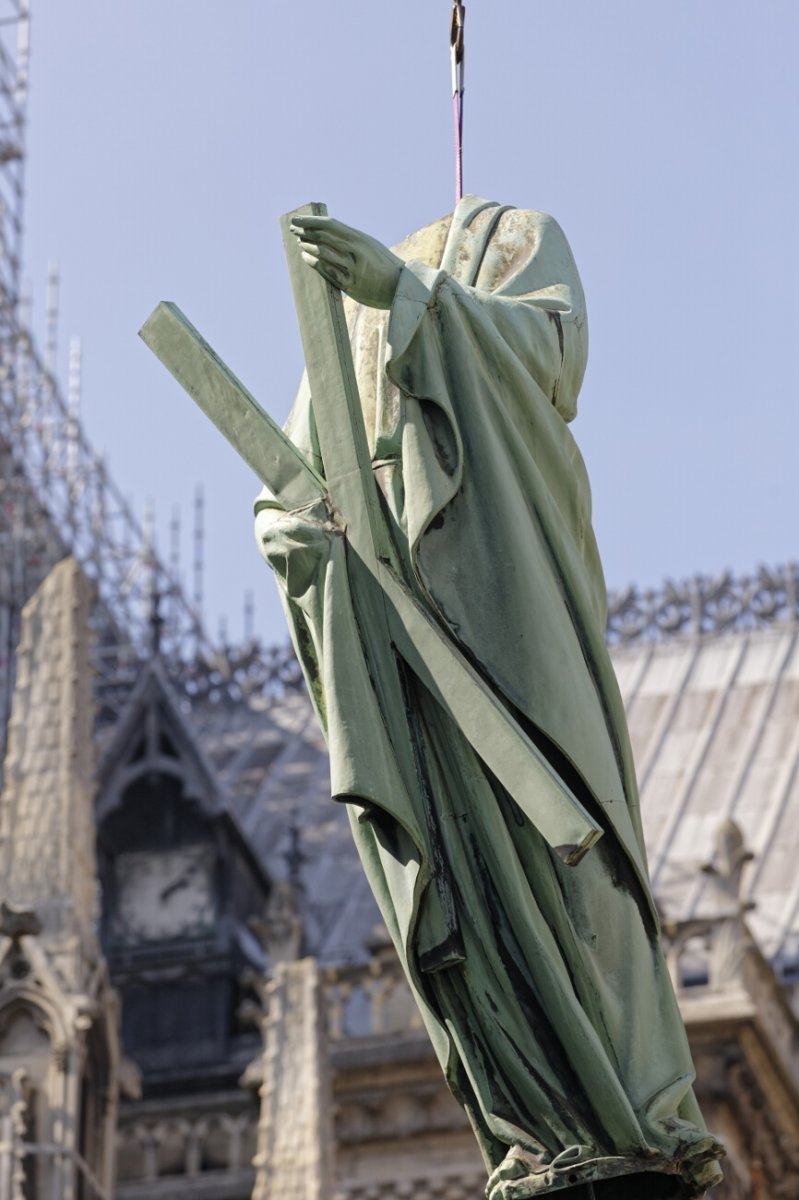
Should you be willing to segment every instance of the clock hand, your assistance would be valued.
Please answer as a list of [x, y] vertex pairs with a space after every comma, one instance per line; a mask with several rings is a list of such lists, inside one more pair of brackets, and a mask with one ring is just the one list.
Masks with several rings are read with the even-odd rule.
[[196, 872], [196, 864], [191, 864], [178, 879], [161, 890], [159, 898], [161, 902], [166, 902], [172, 895], [188, 886], [192, 875]]

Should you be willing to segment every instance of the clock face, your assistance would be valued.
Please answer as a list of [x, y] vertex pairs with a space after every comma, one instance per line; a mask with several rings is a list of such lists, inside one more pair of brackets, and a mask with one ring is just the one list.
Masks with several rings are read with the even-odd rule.
[[115, 865], [116, 887], [116, 902], [112, 925], [114, 940], [128, 945], [204, 936], [213, 930], [215, 914], [214, 893], [214, 851], [212, 846], [194, 845], [167, 851], [130, 852], [119, 855]]

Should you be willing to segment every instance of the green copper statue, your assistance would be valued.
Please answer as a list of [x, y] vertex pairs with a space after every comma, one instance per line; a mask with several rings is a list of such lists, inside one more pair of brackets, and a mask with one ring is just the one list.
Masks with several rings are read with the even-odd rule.
[[[589, 483], [570, 428], [586, 363], [587, 329], [583, 291], [567, 241], [552, 218], [468, 197], [450, 217], [407, 239], [395, 252], [326, 216], [295, 217], [292, 226], [306, 264], [355, 301], [348, 314], [363, 421], [397, 571], [604, 833], [574, 866], [552, 849], [435, 697], [410, 669], [403, 669], [403, 713], [417, 757], [415, 788], [393, 766], [391, 737], [361, 652], [363, 626], [352, 593], [346, 534], [322, 503], [284, 513], [267, 489], [256, 504], [258, 541], [280, 580], [294, 640], [328, 734], [335, 797], [348, 803], [358, 849], [450, 1085], [473, 1123], [491, 1175], [488, 1196], [513, 1200], [637, 1173], [673, 1174], [674, 1195], [699, 1196], [718, 1179], [719, 1145], [706, 1133], [691, 1090], [693, 1070], [684, 1030], [659, 945], [658, 923], [649, 890], [635, 778], [622, 703], [604, 642], [605, 588], [591, 523]], [[305, 381], [285, 429], [321, 477], [325, 477], [313, 412], [326, 398], [311, 394]]]
[[[693, 1072], [687, 1040], [659, 944], [658, 921], [649, 888], [635, 776], [622, 703], [604, 641], [606, 589], [592, 529], [588, 478], [570, 428], [586, 363], [587, 331], [583, 292], [567, 241], [551, 217], [466, 197], [452, 215], [404, 241], [394, 252], [312, 207], [283, 221], [308, 370], [283, 435], [173, 305], [160, 305], [141, 333], [268, 485], [256, 503], [257, 542], [278, 577], [296, 649], [329, 743], [333, 796], [347, 805], [359, 853], [451, 1088], [474, 1125], [489, 1171], [488, 1200], [521, 1200], [554, 1192], [581, 1198], [700, 1197], [719, 1179], [720, 1145], [706, 1132], [692, 1092]], [[338, 289], [348, 294], [348, 337]]]

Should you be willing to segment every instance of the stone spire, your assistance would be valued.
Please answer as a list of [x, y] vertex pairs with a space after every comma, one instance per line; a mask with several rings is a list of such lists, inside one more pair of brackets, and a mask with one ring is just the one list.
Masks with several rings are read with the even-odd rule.
[[89, 622], [91, 586], [74, 559], [66, 558], [54, 568], [23, 610], [21, 639], [17, 655], [17, 676], [10, 715], [4, 789], [0, 801], [0, 872], [4, 901], [15, 909], [35, 909], [46, 939], [77, 939], [86, 951], [94, 941], [97, 895], [93, 808], [92, 676], [89, 661]]
[[332, 1123], [332, 1108], [321, 979], [316, 959], [308, 958], [297, 961], [276, 962], [272, 980], [265, 986], [264, 1049], [260, 1094], [261, 1107], [253, 1200], [323, 1200], [335, 1192]]
[[[262, 942], [270, 965], [269, 977], [251, 980], [261, 999], [259, 1019], [263, 1038], [263, 1053], [247, 1072], [243, 1081], [246, 1085], [258, 1084], [261, 1104], [257, 1151], [253, 1161], [257, 1173], [252, 1200], [323, 1200], [335, 1192], [335, 1162], [331, 1086], [323, 980], [315, 957], [299, 958], [304, 938], [297, 881], [274, 883], [264, 921], [251, 921], [251, 927]], [[293, 875], [299, 870], [298, 845], [292, 845]]]
[[0, 1145], [0, 1183], [14, 1196], [45, 1195], [54, 1200], [74, 1200], [81, 1178], [83, 1191], [99, 1200], [110, 1200], [113, 1184], [113, 1136], [116, 1113], [119, 1060], [117, 1004], [96, 939], [97, 885], [93, 804], [92, 674], [89, 661], [90, 584], [72, 558], [57, 564], [23, 610], [15, 689], [12, 700], [4, 788], [0, 801], [0, 1096], [10, 1097], [0, 1120], [9, 1135]]

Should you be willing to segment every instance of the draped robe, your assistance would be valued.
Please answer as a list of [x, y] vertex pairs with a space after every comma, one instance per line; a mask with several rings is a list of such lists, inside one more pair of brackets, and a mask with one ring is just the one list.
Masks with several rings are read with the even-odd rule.
[[[328, 739], [333, 796], [347, 804], [357, 848], [449, 1083], [471, 1120], [490, 1171], [499, 1172], [520, 1147], [525, 1153], [523, 1196], [636, 1170], [681, 1173], [688, 1195], [700, 1195], [717, 1176], [718, 1146], [706, 1133], [693, 1096], [691, 1055], [660, 947], [657, 919], [649, 889], [636, 782], [621, 698], [605, 645], [606, 592], [591, 523], [590, 491], [583, 460], [569, 429], [585, 369], [588, 332], [582, 288], [568, 244], [552, 218], [467, 197], [451, 217], [428, 227], [395, 249], [405, 263], [390, 312], [348, 304], [353, 352], [375, 475], [402, 569], [435, 620], [472, 663], [605, 832], [577, 867], [566, 865], [549, 847], [430, 694], [409, 672], [405, 676], [408, 717], [419, 763], [419, 789], [403, 786], [369, 678], [348, 578], [346, 541], [321, 505], [285, 514], [266, 489], [255, 505], [259, 547], [278, 576], [294, 642]], [[319, 472], [324, 474], [305, 380], [285, 429]]]

